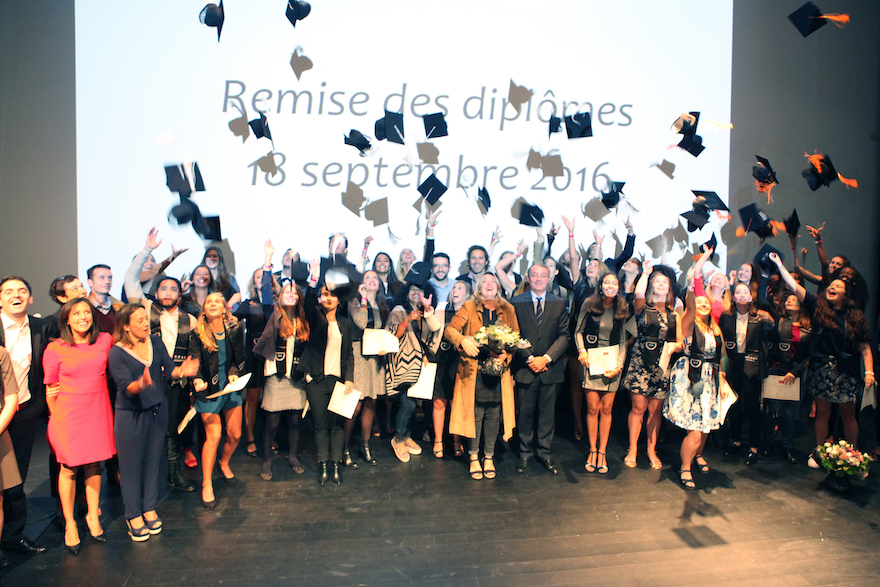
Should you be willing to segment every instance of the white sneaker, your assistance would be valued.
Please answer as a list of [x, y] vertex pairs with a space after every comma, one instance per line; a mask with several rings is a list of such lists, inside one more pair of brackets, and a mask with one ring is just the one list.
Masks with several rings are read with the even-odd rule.
[[410, 438], [406, 438], [403, 444], [408, 452], [412, 455], [420, 455], [422, 452], [422, 448], [414, 441]]
[[813, 455], [810, 455], [807, 462], [808, 467], [814, 469], [820, 469], [821, 465], [815, 461]]
[[406, 446], [404, 442], [397, 443], [392, 436], [391, 445], [394, 452], [396, 456], [401, 462], [406, 463], [410, 462], [410, 453]]

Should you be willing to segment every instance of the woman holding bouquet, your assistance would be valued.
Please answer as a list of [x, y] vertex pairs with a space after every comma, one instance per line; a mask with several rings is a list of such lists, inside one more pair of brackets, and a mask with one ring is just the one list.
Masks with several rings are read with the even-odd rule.
[[[455, 382], [450, 421], [450, 433], [469, 438], [470, 475], [474, 480], [495, 479], [494, 450], [502, 416], [504, 424], [503, 439], [511, 438], [515, 423], [513, 380], [508, 367], [513, 356], [505, 350], [495, 353], [479, 346], [473, 337], [482, 329], [499, 323], [512, 332], [518, 332], [519, 327], [513, 306], [501, 296], [498, 281], [492, 273], [486, 273], [479, 278], [473, 298], [464, 303], [445, 330], [445, 338], [462, 353]], [[479, 452], [481, 435], [484, 439], [484, 459], [481, 467]]]
[[[586, 299], [581, 307], [575, 332], [575, 340], [578, 350], [578, 360], [583, 366], [583, 385], [588, 403], [587, 430], [590, 446], [590, 453], [585, 467], [588, 472], [608, 473], [606, 450], [611, 428], [612, 408], [626, 356], [626, 334], [624, 325], [629, 316], [629, 307], [623, 296], [619, 296], [619, 280], [614, 273], [605, 273], [599, 281], [599, 287]], [[614, 366], [595, 375], [590, 373], [588, 349], [615, 348], [617, 357]]]

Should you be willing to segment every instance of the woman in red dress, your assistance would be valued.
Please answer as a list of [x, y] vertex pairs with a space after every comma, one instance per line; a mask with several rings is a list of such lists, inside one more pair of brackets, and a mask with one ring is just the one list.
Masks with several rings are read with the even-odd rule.
[[87, 508], [86, 522], [92, 539], [99, 543], [107, 542], [98, 517], [101, 479], [101, 463], [115, 454], [112, 413], [108, 393], [106, 371], [109, 351], [113, 344], [111, 335], [99, 332], [93, 306], [86, 298], [77, 298], [64, 304], [60, 312], [59, 323], [61, 338], [50, 343], [43, 356], [44, 382], [47, 386], [47, 399], [50, 415], [47, 432], [49, 443], [61, 467], [58, 484], [58, 489], [65, 521], [65, 547], [72, 554], [78, 554], [81, 543], [74, 515], [75, 481], [77, 471], [81, 466], [84, 470]]

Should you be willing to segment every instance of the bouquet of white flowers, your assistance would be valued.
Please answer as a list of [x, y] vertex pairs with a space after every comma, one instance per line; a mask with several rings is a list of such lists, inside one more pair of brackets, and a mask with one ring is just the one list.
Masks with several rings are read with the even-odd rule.
[[528, 340], [521, 338], [520, 334], [503, 324], [500, 320], [493, 325], [481, 328], [474, 336], [474, 340], [480, 348], [480, 353], [477, 358], [481, 371], [486, 375], [500, 376], [509, 366], [498, 356], [504, 351], [510, 352], [518, 348], [524, 349], [531, 346]]

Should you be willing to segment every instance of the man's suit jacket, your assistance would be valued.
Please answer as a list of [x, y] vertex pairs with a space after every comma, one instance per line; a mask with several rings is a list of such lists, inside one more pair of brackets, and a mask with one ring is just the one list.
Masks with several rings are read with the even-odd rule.
[[[42, 362], [43, 352], [51, 338], [58, 336], [53, 334], [56, 328], [55, 323], [49, 318], [40, 318], [33, 316], [28, 316], [31, 336], [31, 364], [29, 372], [29, 386], [32, 404], [37, 408], [37, 412], [41, 412], [46, 407], [45, 390], [43, 379], [43, 367]], [[6, 346], [4, 330], [0, 326], [0, 346]]]
[[[534, 301], [530, 291], [511, 298], [519, 323], [520, 335], [531, 343], [532, 348], [518, 352], [517, 361], [514, 366], [514, 380], [526, 384], [532, 383], [537, 376], [543, 384], [563, 383], [564, 379], [564, 361], [561, 360], [567, 348], [569, 340], [569, 318], [565, 305], [565, 300], [548, 291], [544, 294], [542, 325], [539, 331], [538, 327]], [[536, 375], [526, 364], [529, 355], [539, 357], [546, 354], [552, 358], [547, 371]]]

